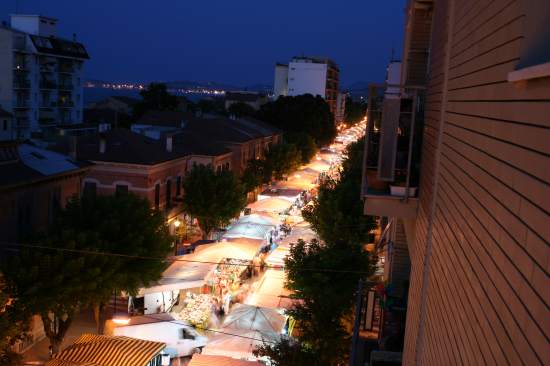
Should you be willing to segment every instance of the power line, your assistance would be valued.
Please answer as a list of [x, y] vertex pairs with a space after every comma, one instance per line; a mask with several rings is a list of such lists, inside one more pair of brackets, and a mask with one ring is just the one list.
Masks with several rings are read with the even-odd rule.
[[[175, 320], [166, 320], [159, 318], [155, 317], [152, 315], [142, 315], [144, 317], [156, 320], [160, 322], [166, 322], [179, 325], [185, 325], [190, 327], [196, 329], [208, 332], [216, 333], [246, 339], [267, 343], [276, 344], [276, 342], [262, 339], [258, 339], [253, 337], [244, 336], [239, 334], [230, 333], [210, 328], [198, 327], [190, 323], [186, 322], [182, 320], [181, 321]], [[253, 329], [242, 329], [244, 330], [256, 332], [262, 334], [263, 332], [257, 329], [251, 328]]]
[[[195, 260], [179, 258], [169, 258], [149, 256], [143, 256], [117, 253], [93, 251], [89, 250], [51, 247], [39, 245], [10, 243], [1, 241], [4, 243], [13, 251], [19, 247], [66, 252], [87, 255], [106, 256], [132, 259], [149, 260], [154, 260], [166, 262], [181, 262], [218, 265], [219, 264], [226, 264], [221, 262]], [[361, 274], [368, 275], [369, 273], [365, 271], [344, 270], [325, 268], [313, 268], [301, 267], [300, 271], [335, 273]], [[251, 267], [256, 268], [279, 269], [281, 268], [277, 266], [263, 265], [265, 266], [241, 263], [230, 263], [225, 265]], [[7, 248], [1, 248], [5, 250], [10, 250]]]

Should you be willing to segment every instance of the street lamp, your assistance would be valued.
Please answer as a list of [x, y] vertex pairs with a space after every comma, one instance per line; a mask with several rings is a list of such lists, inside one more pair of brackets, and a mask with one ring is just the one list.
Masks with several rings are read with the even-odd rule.
[[181, 224], [181, 223], [177, 218], [174, 222], [175, 229], [176, 228], [178, 228]]

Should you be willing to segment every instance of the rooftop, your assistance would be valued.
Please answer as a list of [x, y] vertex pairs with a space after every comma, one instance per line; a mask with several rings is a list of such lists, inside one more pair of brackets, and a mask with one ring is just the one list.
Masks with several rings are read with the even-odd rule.
[[0, 145], [0, 188], [6, 188], [22, 184], [32, 183], [49, 177], [78, 170], [88, 165], [71, 160], [67, 155], [41, 148], [29, 143], [17, 144], [19, 143], [5, 143]]
[[36, 35], [28, 35], [39, 53], [49, 54], [56, 56], [65, 56], [84, 59], [89, 59], [89, 56], [83, 44], [78, 42], [64, 39], [52, 36], [48, 37]]

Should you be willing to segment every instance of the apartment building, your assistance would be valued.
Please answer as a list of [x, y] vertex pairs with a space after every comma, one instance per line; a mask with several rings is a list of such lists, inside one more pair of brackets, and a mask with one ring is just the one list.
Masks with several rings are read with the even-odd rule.
[[338, 124], [343, 123], [345, 119], [345, 115], [346, 101], [347, 94], [339, 92], [337, 95], [336, 110], [335, 117], [334, 115], [336, 124]]
[[302, 56], [292, 58], [288, 65], [278, 63], [275, 67], [274, 92], [275, 99], [281, 96], [295, 96], [305, 94], [319, 95], [325, 99], [328, 104], [333, 115], [337, 115], [337, 101], [339, 90], [339, 69], [335, 62], [327, 58], [309, 57]]
[[75, 124], [82, 122], [83, 94], [83, 64], [89, 57], [85, 47], [74, 39], [68, 40], [57, 36], [57, 19], [36, 15], [27, 15], [17, 14], [11, 16], [10, 26], [0, 26], [0, 107], [13, 114], [16, 133], [16, 138], [25, 139], [36, 133], [46, 133], [57, 125]]
[[13, 122], [13, 114], [5, 110], [0, 107], [0, 141], [11, 140], [15, 139], [15, 130]]
[[79, 160], [88, 161], [93, 164], [83, 180], [83, 193], [107, 195], [118, 193], [131, 192], [149, 200], [151, 206], [164, 211], [167, 219], [171, 220], [182, 213], [180, 200], [183, 194], [182, 181], [187, 171], [195, 164], [209, 165], [216, 169], [230, 169], [232, 156], [230, 150], [222, 146], [198, 142], [180, 134], [165, 134], [162, 139], [155, 139], [124, 129], [113, 129], [97, 135], [83, 136], [76, 138], [76, 156]]
[[269, 100], [267, 95], [262, 93], [253, 92], [245, 91], [235, 91], [233, 92], [226, 92], [225, 95], [225, 102], [224, 100], [225, 109], [228, 110], [230, 106], [237, 103], [241, 103], [245, 104], [249, 106], [255, 110], [259, 110], [262, 105], [267, 103]]
[[[441, 0], [431, 1], [410, 0], [407, 5], [401, 83], [395, 91], [396, 99], [386, 98], [387, 85], [372, 85], [370, 91], [363, 192], [365, 214], [381, 217], [387, 224], [377, 248], [386, 258], [386, 279], [395, 286], [402, 308], [387, 309], [386, 315], [393, 316], [406, 309], [403, 357], [404, 365], [503, 364], [545, 365], [550, 363], [549, 331], [550, 327], [548, 272], [549, 266], [550, 158], [550, 60], [548, 24], [550, 3], [544, 0], [516, 1]], [[393, 330], [382, 326], [381, 341]]]

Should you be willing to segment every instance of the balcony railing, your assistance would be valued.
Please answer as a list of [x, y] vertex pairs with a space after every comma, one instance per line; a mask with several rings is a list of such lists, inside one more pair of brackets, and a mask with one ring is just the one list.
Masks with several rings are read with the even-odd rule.
[[419, 180], [420, 148], [423, 124], [424, 104], [424, 88], [412, 86], [390, 85], [382, 85], [372, 84], [369, 89], [368, 122], [367, 126], [364, 162], [363, 189], [363, 195], [365, 199], [365, 213], [369, 215], [407, 217], [414, 216], [416, 212], [417, 200], [416, 198]]
[[64, 82], [59, 84], [59, 89], [64, 90], [73, 90], [74, 88], [73, 84], [72, 83]]
[[57, 84], [53, 81], [45, 80], [41, 80], [40, 83], [40, 88], [43, 89], [55, 89], [57, 88]]
[[71, 100], [65, 101], [61, 101], [61, 100], [57, 102], [58, 107], [65, 108], [69, 108], [74, 107], [74, 102]]
[[30, 87], [30, 81], [25, 79], [15, 79], [13, 83], [14, 90], [15, 89], [29, 89]]
[[30, 106], [30, 100], [26, 99], [18, 99], [14, 101], [13, 106], [15, 108], [29, 108]]

